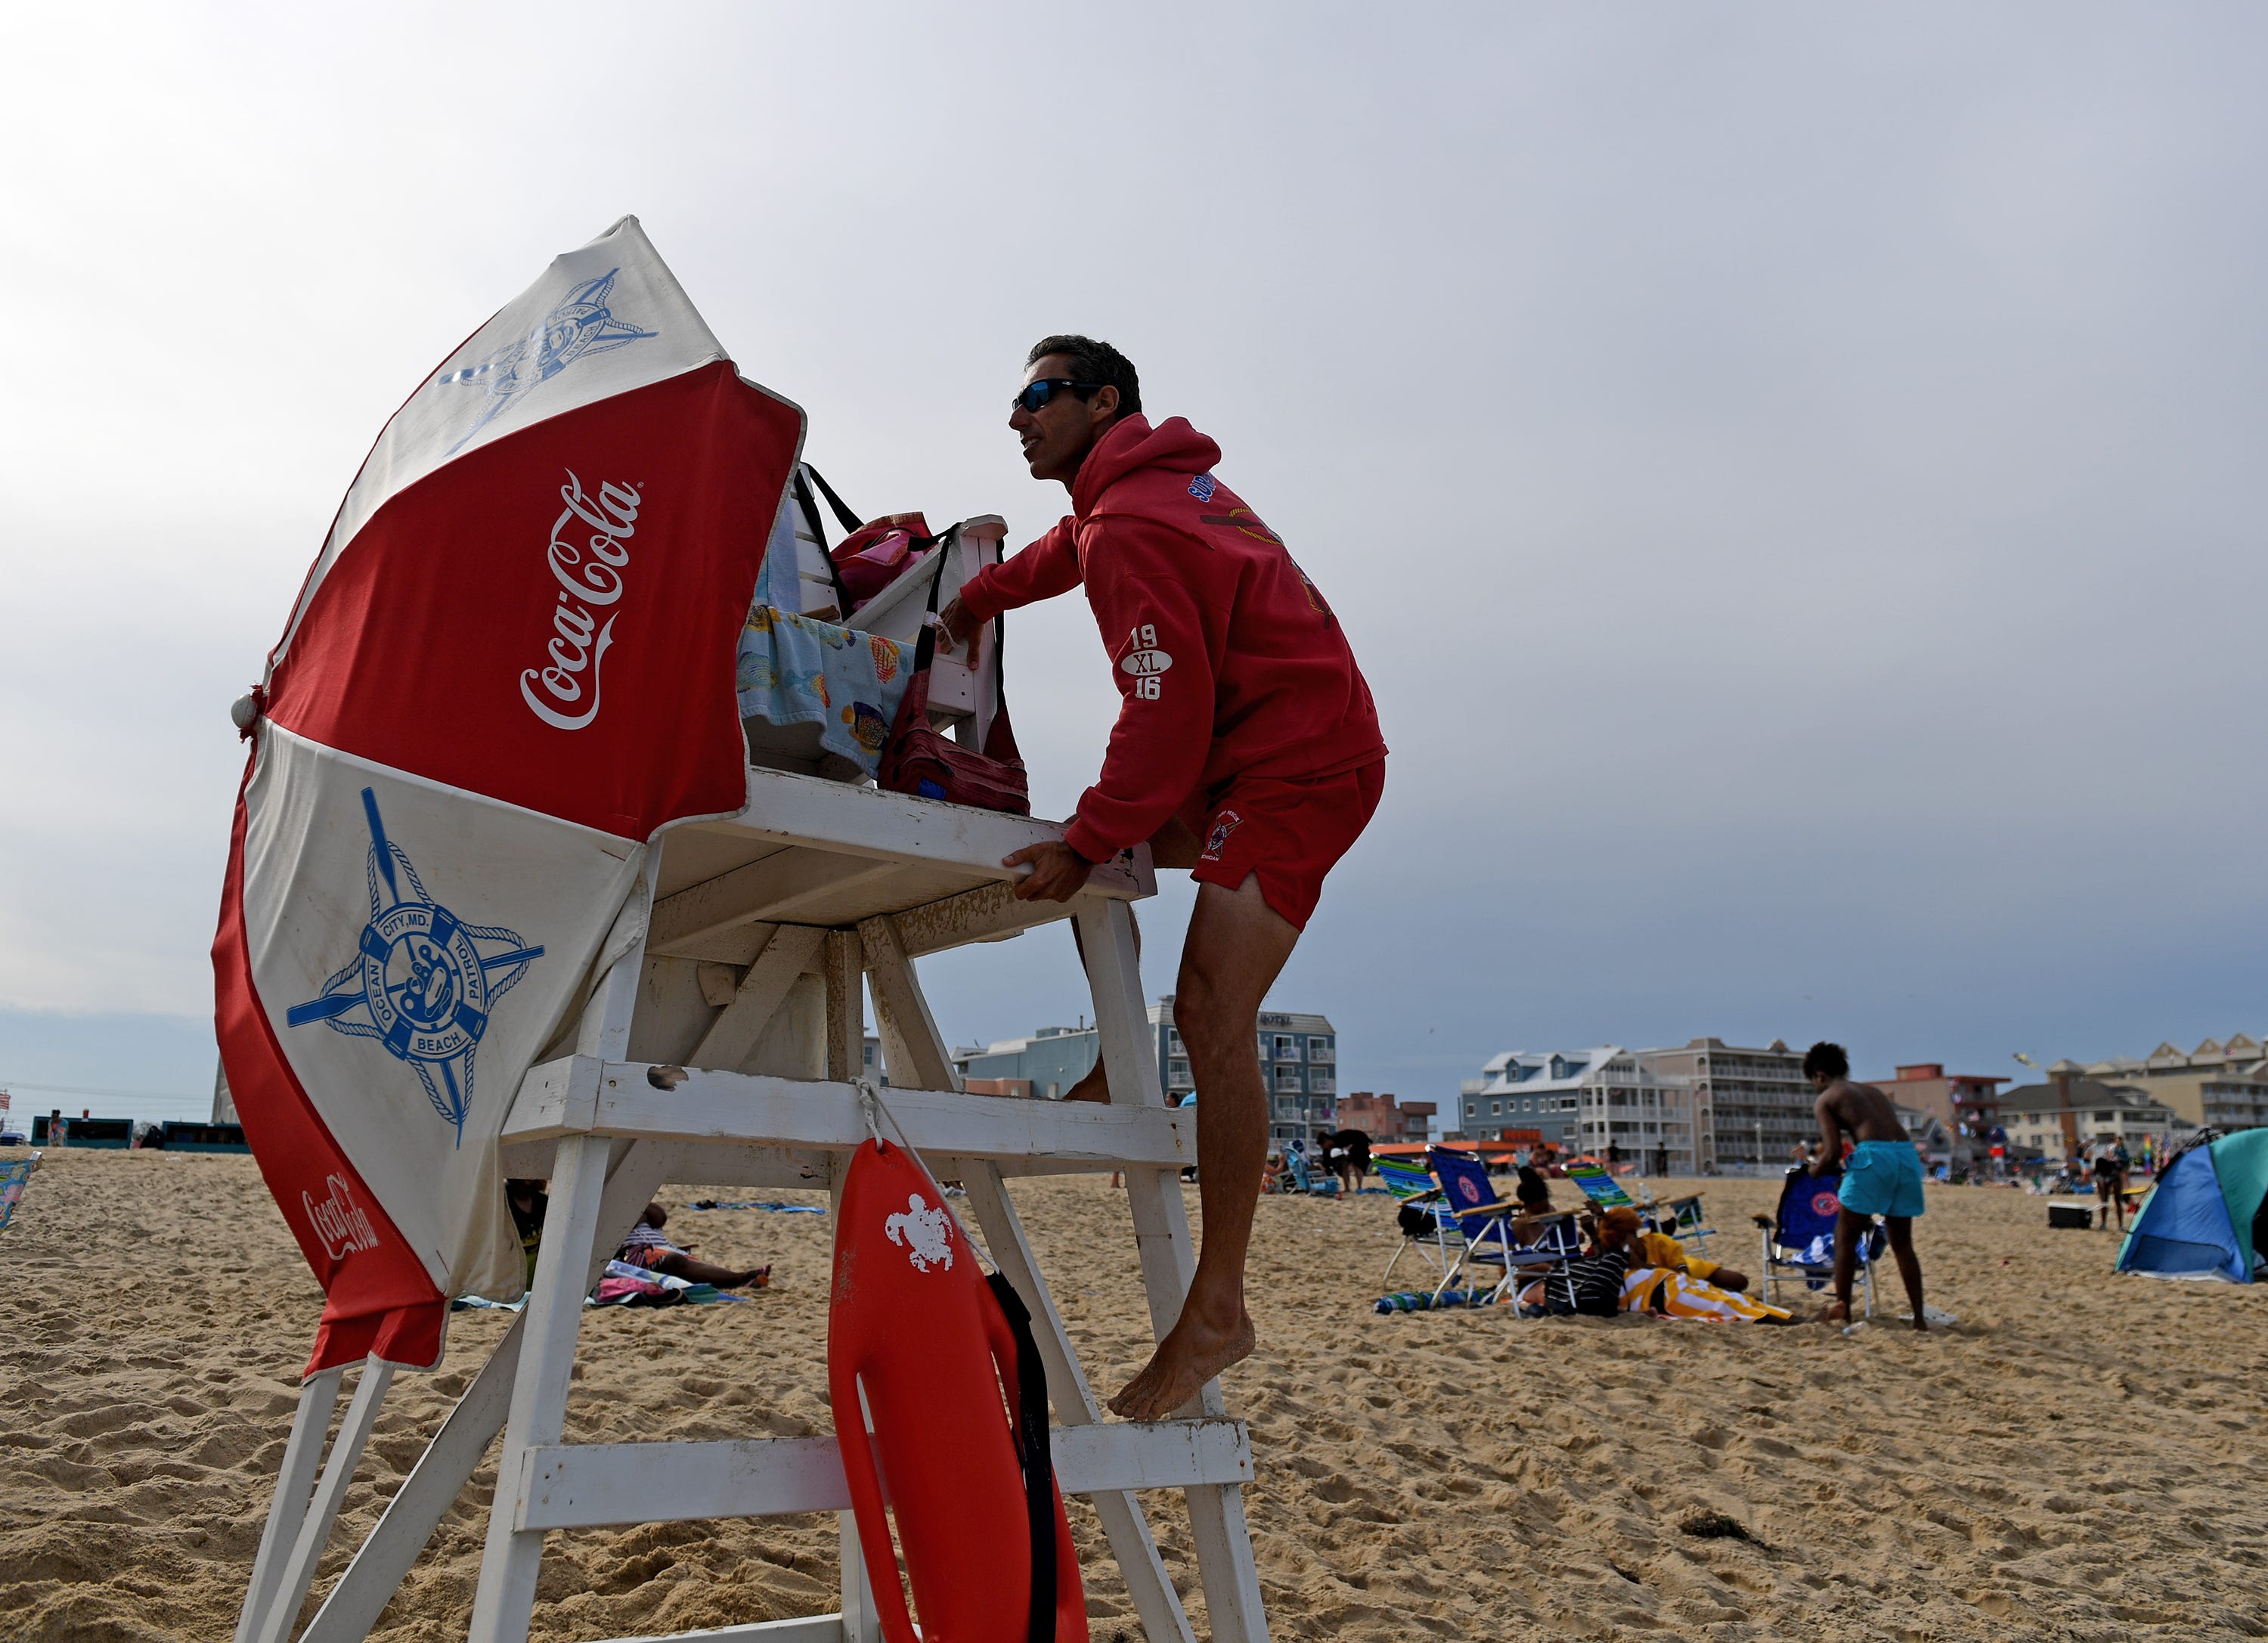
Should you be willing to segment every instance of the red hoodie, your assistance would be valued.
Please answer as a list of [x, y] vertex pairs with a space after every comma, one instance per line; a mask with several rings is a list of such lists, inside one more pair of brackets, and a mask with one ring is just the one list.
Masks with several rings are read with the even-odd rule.
[[1022, 551], [968, 582], [959, 597], [976, 621], [1065, 592], [1084, 582], [1123, 699], [1100, 777], [1081, 796], [1066, 840], [1084, 857], [1099, 861], [1151, 836], [1198, 790], [1217, 791], [1241, 777], [1308, 780], [1353, 770], [1386, 754], [1372, 697], [1334, 614], [1272, 531], [1210, 472], [1221, 456], [1218, 446], [1177, 416], [1155, 428], [1138, 414], [1117, 421], [1087, 453], [1072, 485], [1073, 513]]

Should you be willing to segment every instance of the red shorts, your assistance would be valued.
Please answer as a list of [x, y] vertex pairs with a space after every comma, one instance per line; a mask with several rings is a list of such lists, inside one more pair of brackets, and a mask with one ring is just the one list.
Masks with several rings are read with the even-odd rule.
[[1314, 913], [1325, 876], [1359, 836], [1381, 802], [1386, 762], [1382, 756], [1351, 771], [1310, 780], [1239, 778], [1217, 793], [1195, 793], [1178, 814], [1198, 839], [1202, 852], [1192, 879], [1233, 890], [1256, 873], [1262, 895], [1269, 907], [1301, 931]]

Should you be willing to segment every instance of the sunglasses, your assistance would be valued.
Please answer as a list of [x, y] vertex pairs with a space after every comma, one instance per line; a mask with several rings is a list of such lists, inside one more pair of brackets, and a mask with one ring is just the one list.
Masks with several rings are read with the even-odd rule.
[[1106, 385], [1064, 379], [1042, 379], [1034, 381], [1023, 387], [1012, 401], [1012, 408], [1020, 408], [1027, 413], [1036, 413], [1051, 402], [1059, 390], [1071, 390], [1084, 399], [1086, 393], [1090, 393]]

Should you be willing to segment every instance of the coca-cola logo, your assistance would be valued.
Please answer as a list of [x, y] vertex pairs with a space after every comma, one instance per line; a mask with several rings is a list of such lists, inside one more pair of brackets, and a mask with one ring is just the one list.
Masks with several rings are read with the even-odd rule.
[[327, 1198], [318, 1204], [306, 1190], [302, 1193], [303, 1206], [312, 1227], [332, 1260], [341, 1260], [355, 1251], [377, 1248], [379, 1241], [367, 1214], [354, 1201], [350, 1186], [344, 1177], [335, 1174], [326, 1178]]
[[[612, 482], [602, 483], [594, 497], [588, 496], [573, 470], [567, 470], [567, 483], [559, 489], [565, 508], [551, 526], [546, 562], [559, 588], [552, 617], [553, 636], [547, 645], [549, 666], [524, 668], [519, 678], [522, 698], [539, 719], [555, 728], [574, 732], [593, 724], [601, 706], [600, 672], [617, 612], [612, 610], [625, 593], [624, 571], [642, 499], [637, 488]], [[578, 525], [591, 531], [579, 545], [569, 538], [583, 534]]]

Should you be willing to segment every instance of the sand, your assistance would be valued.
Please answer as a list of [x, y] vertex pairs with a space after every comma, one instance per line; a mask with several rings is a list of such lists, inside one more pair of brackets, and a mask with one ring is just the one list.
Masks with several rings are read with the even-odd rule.
[[[2041, 1202], [2010, 1190], [1934, 1190], [1918, 1236], [1934, 1302], [1961, 1315], [1955, 1330], [1756, 1329], [1631, 1319], [1521, 1322], [1499, 1311], [1381, 1317], [1368, 1309], [1394, 1239], [1388, 1201], [1263, 1200], [1252, 1277], [1261, 1351], [1228, 1378], [1231, 1409], [1250, 1419], [1260, 1477], [1247, 1499], [1274, 1636], [1285, 1639], [2183, 1639], [2268, 1636], [2258, 1406], [2268, 1381], [2268, 1289], [2111, 1278], [2112, 1235], [2046, 1230]], [[14, 1639], [210, 1639], [229, 1634], [253, 1556], [320, 1298], [247, 1158], [63, 1152], [48, 1153], [0, 1249], [0, 1635]], [[822, 1344], [829, 1229], [823, 1217], [681, 1211], [671, 1229], [719, 1261], [774, 1262], [777, 1285], [752, 1305], [591, 1316], [569, 1423], [571, 1438], [740, 1437], [827, 1431]], [[553, 1536], [533, 1635], [559, 1640], [713, 1627], [834, 1608], [835, 1521], [807, 1517]], [[1018, 1196], [1094, 1380], [1115, 1390], [1146, 1349], [1123, 1200], [1095, 1179], [1027, 1185]], [[398, 1380], [316, 1589], [327, 1587], [506, 1321], [481, 1312], [455, 1317], [442, 1372]], [[403, 1641], [464, 1636], [493, 1470], [455, 1509], [373, 1635]], [[1091, 1512], [1073, 1502], [1097, 1639], [1139, 1635]], [[1722, 1259], [1749, 1256], [1765, 1183], [1705, 1183]], [[1177, 1499], [1148, 1496], [1165, 1554], [1203, 1632], [1203, 1608]], [[1732, 1519], [1749, 1538], [1697, 1538], [1679, 1525], [1704, 1512]]]

